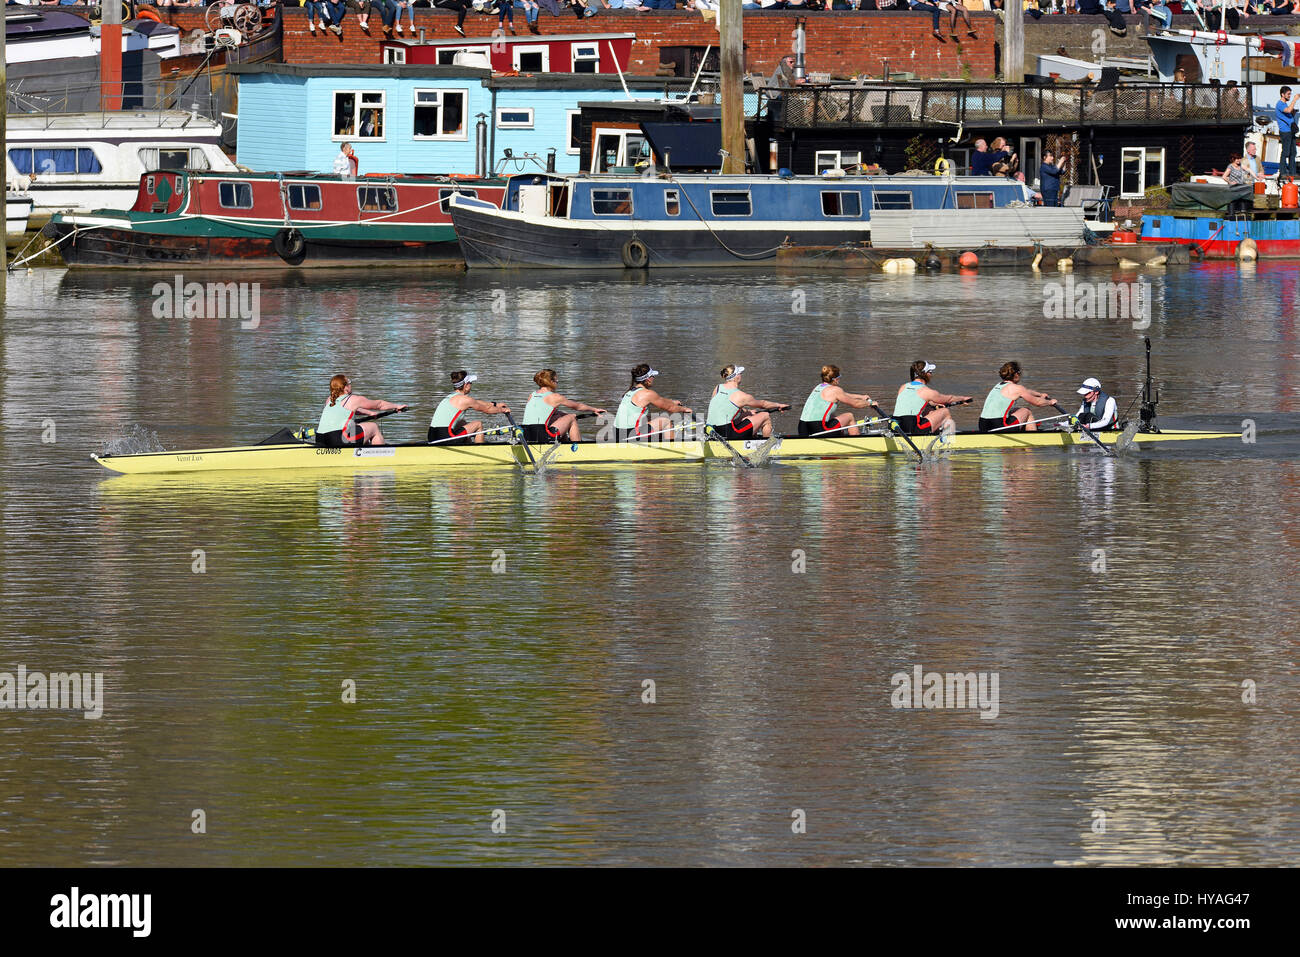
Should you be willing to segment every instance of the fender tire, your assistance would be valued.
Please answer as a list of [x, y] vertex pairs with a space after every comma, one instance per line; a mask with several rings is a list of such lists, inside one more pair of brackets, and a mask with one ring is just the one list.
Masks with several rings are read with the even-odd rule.
[[626, 242], [622, 249], [622, 261], [627, 268], [634, 269], [642, 269], [647, 268], [649, 259], [649, 250], [641, 240], [635, 238]]
[[273, 237], [272, 244], [275, 251], [287, 264], [294, 266], [301, 264], [306, 257], [305, 239], [299, 230], [292, 228], [285, 228], [276, 232]]

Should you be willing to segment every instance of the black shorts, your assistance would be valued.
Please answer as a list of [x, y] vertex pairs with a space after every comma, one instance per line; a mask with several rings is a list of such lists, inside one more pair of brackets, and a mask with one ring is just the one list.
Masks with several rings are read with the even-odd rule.
[[428, 443], [439, 442], [446, 445], [455, 445], [468, 444], [469, 441], [467, 432], [459, 432], [454, 434], [454, 436], [459, 438], [459, 441], [442, 441], [453, 437], [446, 426], [431, 426], [428, 431]]
[[324, 433], [316, 433], [315, 439], [317, 446], [335, 448], [364, 444], [364, 433], [358, 428], [355, 435], [345, 439], [342, 429]]
[[[835, 428], [838, 423], [829, 426], [819, 421], [799, 420], [798, 424], [797, 435], [802, 438], [810, 437], [817, 433], [824, 432], [829, 428]], [[842, 429], [837, 432], [830, 433], [831, 436], [845, 434], [847, 430]], [[821, 437], [831, 437], [829, 436], [818, 436]]]
[[996, 430], [1008, 433], [1024, 432], [1026, 427], [1022, 424], [1017, 427], [1007, 427], [1014, 424], [1003, 419], [993, 418], [986, 418], [981, 416], [978, 421], [978, 430], [982, 433], [992, 432]]
[[743, 413], [736, 416], [726, 424], [710, 426], [710, 430], [728, 440], [745, 440], [755, 438], [758, 434], [755, 429], [748, 413]]
[[922, 436], [935, 434], [932, 425], [923, 418], [924, 412], [922, 415], [912, 416], [899, 416], [894, 419], [902, 433], [913, 436]]
[[559, 437], [549, 430], [547, 424], [527, 424], [522, 426], [524, 440], [529, 444], [540, 445], [552, 444]]

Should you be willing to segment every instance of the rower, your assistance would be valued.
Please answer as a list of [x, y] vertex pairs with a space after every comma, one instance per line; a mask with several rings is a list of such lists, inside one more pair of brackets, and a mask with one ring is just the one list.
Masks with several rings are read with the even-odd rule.
[[470, 396], [472, 385], [479, 377], [460, 370], [451, 374], [453, 391], [443, 398], [435, 410], [428, 432], [428, 442], [442, 442], [449, 439], [458, 439], [444, 444], [457, 445], [469, 442], [484, 443], [483, 424], [480, 419], [465, 423], [460, 419], [468, 409], [486, 414], [508, 414], [511, 410], [504, 403], [493, 403], [475, 399]]
[[899, 389], [892, 415], [904, 433], [911, 435], [937, 434], [952, 419], [951, 412], [942, 406], [971, 401], [972, 397], [944, 394], [928, 386], [936, 365], [924, 360], [916, 360], [909, 369], [910, 380]]
[[[576, 412], [588, 412], [600, 415], [606, 414], [606, 410], [568, 399], [555, 391], [557, 384], [557, 373], [551, 369], [542, 369], [533, 377], [538, 390], [531, 393], [525, 407], [522, 427], [525, 441], [531, 444], [549, 444], [565, 436], [572, 442], [580, 442], [580, 433], [576, 419]], [[575, 411], [567, 413], [562, 411], [562, 407]]]
[[839, 386], [840, 367], [829, 363], [821, 368], [821, 383], [814, 387], [804, 405], [798, 426], [798, 437], [808, 437], [818, 433], [830, 432], [832, 436], [857, 436], [861, 434], [860, 427], [851, 424], [854, 420], [852, 413], [834, 413], [838, 403], [842, 403], [851, 408], [867, 408], [874, 402], [869, 395], [848, 393]]
[[1118, 428], [1118, 408], [1116, 399], [1103, 392], [1099, 380], [1089, 376], [1076, 391], [1083, 399], [1080, 409], [1076, 416], [1079, 425], [1090, 431], [1112, 430]]
[[1008, 432], [1037, 431], [1039, 426], [1027, 406], [1015, 407], [1018, 400], [1035, 407], [1051, 407], [1054, 401], [1049, 395], [1026, 388], [1020, 384], [1022, 370], [1019, 362], [1009, 361], [999, 369], [1000, 382], [989, 391], [980, 414], [978, 427], [980, 432], [1004, 431]]
[[723, 438], [741, 440], [751, 438], [757, 435], [766, 438], [771, 436], [772, 428], [770, 412], [788, 410], [789, 405], [758, 399], [738, 388], [745, 367], [732, 364], [724, 367], [720, 372], [722, 381], [713, 391], [707, 411], [706, 424]]
[[651, 407], [671, 414], [692, 413], [692, 409], [675, 400], [662, 398], [652, 387], [659, 372], [643, 362], [632, 370], [629, 389], [622, 398], [616, 412], [614, 423], [615, 441], [622, 442], [651, 433], [662, 433], [672, 428], [672, 423], [665, 417], [648, 418]]
[[383, 411], [402, 411], [408, 407], [381, 400], [372, 400], [353, 392], [349, 377], [339, 373], [330, 379], [330, 395], [319, 420], [315, 435], [317, 445], [335, 448], [347, 445], [384, 445], [384, 437], [376, 422], [358, 422], [354, 419], [357, 414], [370, 415]]

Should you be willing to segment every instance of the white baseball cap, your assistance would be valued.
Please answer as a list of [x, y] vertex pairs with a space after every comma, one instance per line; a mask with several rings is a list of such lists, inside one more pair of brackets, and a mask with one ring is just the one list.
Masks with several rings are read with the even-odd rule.
[[660, 374], [658, 370], [651, 368], [648, 372], [641, 376], [635, 377], [635, 381], [642, 382], [649, 378], [654, 377]]
[[1093, 377], [1089, 377], [1083, 381], [1082, 385], [1076, 390], [1078, 394], [1085, 395], [1094, 391], [1101, 392], [1101, 385], [1099, 380]]
[[469, 383], [478, 381], [478, 376], [475, 374], [469, 374], [463, 379], [457, 382], [453, 382], [453, 388], [459, 388]]

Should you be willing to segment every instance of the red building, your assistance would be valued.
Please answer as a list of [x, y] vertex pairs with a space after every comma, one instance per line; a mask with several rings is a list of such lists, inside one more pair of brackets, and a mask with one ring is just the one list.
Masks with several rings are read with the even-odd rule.
[[498, 73], [585, 73], [610, 74], [627, 71], [635, 35], [631, 33], [577, 35], [491, 36], [474, 38], [432, 39], [395, 39], [382, 41], [382, 62], [386, 64], [429, 65], [451, 65], [487, 67]]

